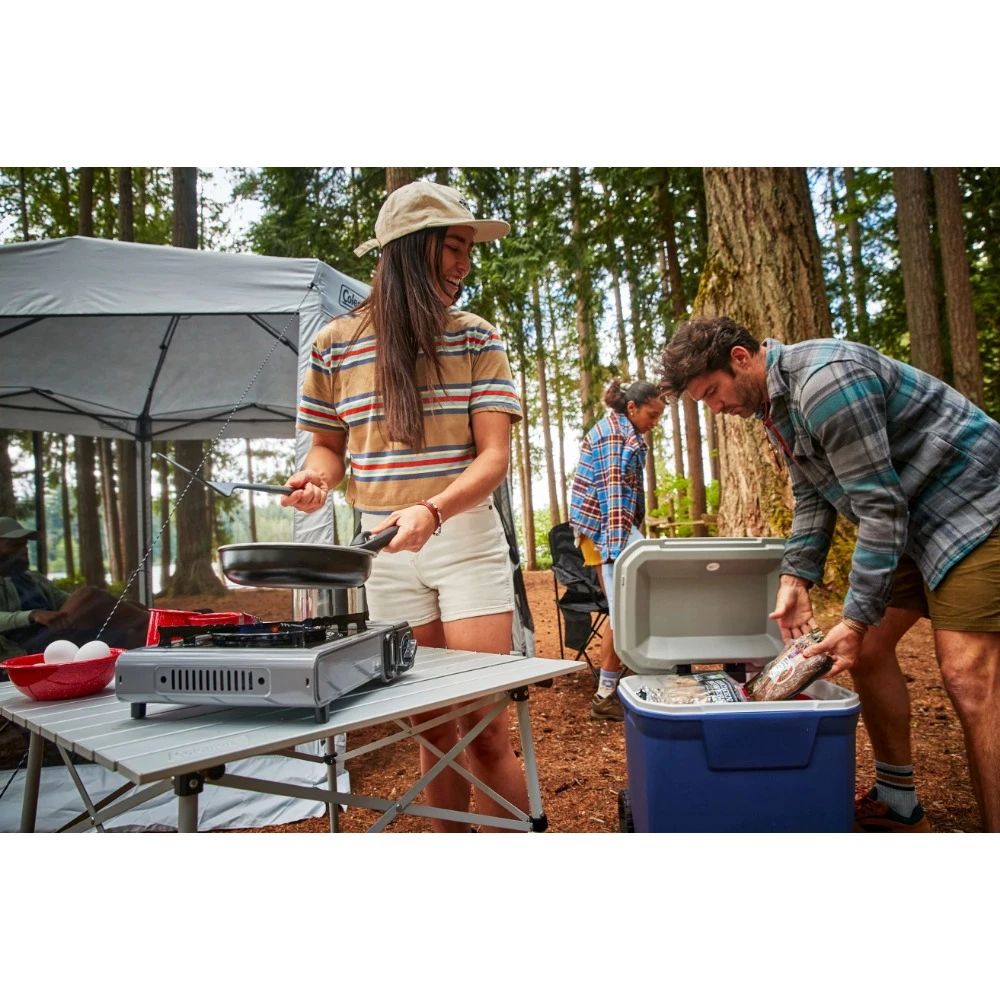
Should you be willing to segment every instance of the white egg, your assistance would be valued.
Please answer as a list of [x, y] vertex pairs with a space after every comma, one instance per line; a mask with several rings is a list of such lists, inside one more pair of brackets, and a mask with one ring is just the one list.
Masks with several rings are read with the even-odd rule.
[[78, 651], [77, 645], [71, 641], [63, 639], [58, 639], [49, 644], [44, 651], [44, 663], [63, 663], [70, 662], [74, 660]]
[[93, 640], [84, 644], [75, 655], [75, 660], [79, 661], [105, 658], [110, 655], [110, 649], [107, 643], [100, 640]]

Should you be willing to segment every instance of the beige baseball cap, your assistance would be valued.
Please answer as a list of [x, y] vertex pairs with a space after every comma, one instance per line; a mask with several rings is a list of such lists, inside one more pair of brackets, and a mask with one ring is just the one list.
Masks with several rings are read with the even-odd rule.
[[473, 229], [473, 242], [482, 242], [503, 238], [510, 233], [510, 224], [498, 219], [477, 220], [459, 191], [451, 187], [424, 181], [418, 181], [399, 187], [387, 197], [380, 210], [375, 225], [376, 236], [356, 248], [355, 253], [361, 256], [398, 238], [423, 229], [437, 227], [466, 226]]

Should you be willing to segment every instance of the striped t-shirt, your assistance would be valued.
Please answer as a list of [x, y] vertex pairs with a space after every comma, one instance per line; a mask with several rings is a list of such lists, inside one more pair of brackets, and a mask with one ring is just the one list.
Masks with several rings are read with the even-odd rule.
[[296, 427], [307, 432], [346, 432], [350, 464], [346, 501], [365, 512], [390, 512], [435, 495], [449, 485], [477, 457], [470, 418], [474, 412], [497, 411], [508, 413], [513, 423], [521, 418], [521, 410], [505, 349], [497, 331], [478, 316], [452, 308], [447, 326], [436, 344], [444, 383], [437, 384], [437, 372], [422, 353], [417, 358], [417, 378], [423, 403], [425, 445], [420, 451], [386, 439], [382, 402], [375, 392], [375, 335], [370, 327], [352, 344], [360, 319], [355, 313], [336, 318], [317, 334], [304, 380]]

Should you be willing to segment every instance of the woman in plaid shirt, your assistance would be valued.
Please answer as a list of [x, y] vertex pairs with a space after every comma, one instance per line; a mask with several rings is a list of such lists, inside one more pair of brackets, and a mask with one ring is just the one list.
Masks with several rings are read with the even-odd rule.
[[572, 489], [569, 521], [578, 535], [585, 565], [601, 566], [600, 578], [609, 606], [608, 633], [602, 637], [600, 683], [591, 705], [591, 718], [622, 721], [624, 713], [616, 691], [621, 662], [615, 651], [610, 625], [613, 594], [613, 563], [628, 543], [641, 536], [638, 529], [645, 515], [643, 475], [647, 450], [643, 436], [658, 424], [665, 405], [656, 386], [644, 381], [623, 384], [616, 377], [607, 385], [603, 398], [609, 413], [594, 425], [583, 442]]

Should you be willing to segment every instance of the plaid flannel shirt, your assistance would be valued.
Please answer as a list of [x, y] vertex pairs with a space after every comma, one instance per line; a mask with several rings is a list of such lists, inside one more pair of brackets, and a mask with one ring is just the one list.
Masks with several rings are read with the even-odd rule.
[[[1000, 521], [1000, 425], [951, 387], [927, 374], [864, 345], [831, 339], [813, 340], [791, 345], [765, 340], [769, 419], [793, 452], [786, 459], [795, 500], [793, 522], [780, 572], [820, 582], [838, 511], [859, 527], [843, 614], [871, 625], [880, 622], [890, 597], [894, 572], [904, 551], [916, 562], [927, 585], [934, 590], [951, 567], [986, 539]], [[772, 439], [780, 448], [780, 441], [768, 427]]]
[[583, 443], [572, 487], [569, 521], [574, 529], [590, 538], [598, 548], [605, 563], [613, 561], [625, 547], [631, 527], [640, 525], [645, 515], [644, 481], [643, 477], [647, 446], [627, 417], [610, 411], [590, 429]]

